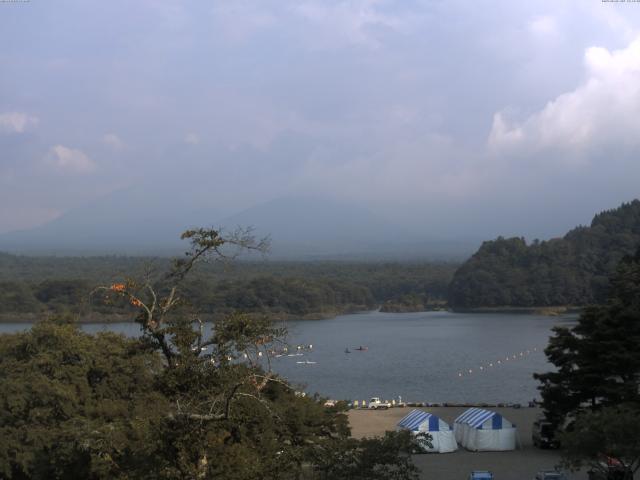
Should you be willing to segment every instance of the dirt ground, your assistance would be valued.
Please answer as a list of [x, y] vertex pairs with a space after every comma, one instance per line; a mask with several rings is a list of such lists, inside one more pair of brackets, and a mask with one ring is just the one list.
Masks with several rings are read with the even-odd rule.
[[[466, 480], [472, 470], [488, 470], [492, 472], [495, 480], [533, 480], [536, 472], [545, 469], [552, 469], [559, 463], [560, 455], [557, 450], [543, 450], [533, 447], [531, 440], [531, 431], [533, 422], [540, 412], [537, 408], [492, 408], [517, 426], [520, 449], [508, 452], [471, 452], [461, 449], [453, 453], [443, 454], [423, 454], [414, 456], [414, 462], [421, 470], [421, 479], [440, 480]], [[363, 410], [350, 410], [348, 414], [353, 436], [357, 438], [382, 435], [386, 430], [394, 430], [398, 421], [413, 409], [411, 408], [393, 408], [388, 410], [375, 411]], [[452, 425], [455, 418], [467, 409], [460, 407], [426, 407], [420, 409], [434, 414]], [[587, 480], [586, 473], [566, 473], [570, 480]]]

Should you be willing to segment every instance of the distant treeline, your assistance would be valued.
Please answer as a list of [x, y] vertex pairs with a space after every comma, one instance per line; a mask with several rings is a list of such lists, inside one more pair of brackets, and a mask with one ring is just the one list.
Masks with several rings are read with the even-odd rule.
[[[185, 296], [190, 299], [190, 306], [206, 314], [216, 314], [237, 311], [289, 315], [301, 317], [330, 316], [349, 311], [371, 309], [385, 304], [387, 310], [406, 310], [426, 308], [429, 304], [440, 304], [446, 299], [447, 289], [457, 265], [445, 263], [421, 263], [415, 264], [393, 263], [301, 262], [266, 262], [238, 262], [231, 265], [203, 265], [183, 287]], [[114, 311], [113, 305], [108, 308], [96, 301], [90, 301], [90, 292], [97, 286], [122, 281], [128, 277], [140, 277], [151, 268], [157, 273], [168, 269], [169, 260], [161, 258], [119, 257], [28, 257], [0, 254], [0, 313], [5, 320], [10, 319], [12, 314], [37, 314], [69, 311], [96, 315]], [[124, 303], [116, 311], [126, 315], [131, 311]]]
[[635, 200], [616, 209], [597, 214], [589, 227], [577, 227], [561, 238], [544, 241], [536, 240], [528, 245], [523, 238], [501, 238], [486, 242], [479, 249], [455, 274], [449, 290], [449, 304], [455, 308], [467, 308], [513, 306], [519, 307], [570, 305], [583, 305], [603, 302], [607, 296], [608, 278], [615, 270], [617, 264], [624, 256], [633, 254], [640, 245], [640, 200]]

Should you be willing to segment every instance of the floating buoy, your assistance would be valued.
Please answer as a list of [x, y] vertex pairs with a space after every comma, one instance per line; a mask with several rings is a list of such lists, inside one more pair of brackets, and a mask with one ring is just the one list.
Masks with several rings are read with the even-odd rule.
[[263, 356], [263, 352], [259, 351], [261, 352], [258, 352], [258, 356], [261, 357]]
[[[512, 360], [516, 360], [519, 358], [523, 358], [528, 355], [532, 352], [532, 350], [523, 350], [512, 354], [508, 354], [504, 359], [504, 360], [501, 359], [494, 362], [489, 362], [483, 363], [476, 368], [476, 370], [483, 371], [490, 367], [498, 366], [502, 365], [502, 361], [506, 362]], [[459, 378], [469, 374], [473, 374], [473, 369], [466, 369], [457, 372]], [[538, 351], [537, 350], [537, 347], [533, 347], [533, 351]]]

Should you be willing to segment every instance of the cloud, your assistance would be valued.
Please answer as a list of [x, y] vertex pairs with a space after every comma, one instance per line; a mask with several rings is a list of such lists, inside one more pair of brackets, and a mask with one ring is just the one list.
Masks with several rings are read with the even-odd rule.
[[108, 133], [102, 136], [102, 142], [109, 147], [114, 150], [122, 150], [125, 146], [124, 142], [115, 134], [111, 133]]
[[[30, 110], [25, 114], [0, 115], [0, 182], [11, 175], [16, 201], [35, 204], [34, 191], [42, 192], [37, 204], [64, 210], [83, 203], [105, 185], [145, 181], [145, 191], [197, 177], [204, 192], [229, 208], [310, 189], [416, 215], [423, 222], [441, 226], [435, 210], [460, 225], [479, 216], [465, 212], [468, 206], [517, 205], [513, 198], [532, 199], [529, 206], [575, 179], [575, 168], [555, 169], [555, 162], [580, 166], [581, 184], [572, 188], [576, 203], [628, 194], [621, 184], [633, 177], [629, 154], [616, 170], [589, 153], [598, 149], [613, 158], [609, 144], [635, 144], [637, 75], [613, 50], [627, 45], [634, 39], [626, 37], [640, 26], [640, 9], [596, 2], [573, 3], [544, 0], [538, 2], [437, 0], [238, 0], [203, 3], [174, 0], [142, 0], [122, 14], [122, 2], [108, 2], [97, 12], [74, 2], [58, 23], [46, 21], [61, 14], [55, 6], [43, 3], [41, 14], [1, 23], [0, 34], [9, 39], [32, 29], [41, 32], [40, 41], [27, 43], [17, 56], [8, 45], [0, 53], [6, 63], [0, 84], [18, 104], [0, 105], [0, 111]], [[67, 20], [76, 26], [83, 41], [66, 48]], [[28, 114], [35, 112], [43, 119], [34, 135], [1, 134], [32, 129], [38, 120]], [[596, 196], [591, 187], [606, 171], [611, 172]], [[98, 27], [108, 21], [114, 33], [106, 37]], [[582, 64], [584, 49], [592, 44], [609, 48], [591, 50]], [[204, 183], [219, 182], [214, 195]], [[52, 183], [52, 172], [61, 171]]]
[[0, 132], [9, 133], [23, 133], [34, 127], [38, 124], [39, 120], [37, 117], [28, 115], [28, 114], [20, 112], [8, 112], [0, 114]]
[[56, 145], [50, 149], [45, 159], [46, 163], [51, 166], [60, 171], [64, 171], [83, 174], [91, 172], [95, 170], [96, 166], [95, 162], [91, 159], [83, 152], [81, 150], [69, 148], [61, 145]]
[[640, 36], [626, 48], [612, 51], [599, 47], [587, 48], [584, 58], [586, 80], [574, 90], [560, 95], [537, 112], [520, 122], [509, 122], [504, 112], [498, 112], [494, 115], [492, 128], [488, 140], [489, 147], [495, 153], [525, 153], [529, 154], [546, 150], [557, 150], [563, 152], [567, 161], [581, 163], [587, 162], [590, 154], [608, 148], [632, 148], [640, 146], [640, 53]]

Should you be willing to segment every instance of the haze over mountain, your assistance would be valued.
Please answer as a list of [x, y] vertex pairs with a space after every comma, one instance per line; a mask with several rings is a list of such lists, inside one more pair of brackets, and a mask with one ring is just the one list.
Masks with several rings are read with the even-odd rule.
[[74, 209], [45, 225], [0, 235], [0, 250], [17, 253], [44, 254], [176, 254], [186, 247], [178, 238], [186, 228], [210, 226], [230, 231], [236, 228], [252, 227], [256, 236], [269, 236], [272, 240], [272, 258], [371, 258], [378, 256], [389, 258], [463, 258], [478, 245], [479, 239], [465, 238], [456, 240], [440, 238], [420, 224], [410, 228], [376, 214], [369, 209], [315, 196], [282, 197], [231, 214], [215, 207], [192, 209], [187, 204], [193, 201], [193, 196], [168, 197], [161, 195], [150, 196], [137, 189], [124, 189], [79, 208]]
[[[289, 225], [305, 225], [296, 232], [275, 213], [255, 215], [246, 221], [267, 225], [275, 240], [308, 245], [302, 233], [313, 230], [316, 240], [330, 230], [341, 239], [335, 247], [324, 236], [312, 252], [346, 251], [395, 242], [394, 252], [405, 252], [424, 241], [523, 235], [530, 239], [559, 236], [577, 223], [588, 223], [594, 211], [611, 208], [640, 195], [640, 132], [640, 8], [629, 2], [488, 1], [306, 0], [205, 2], [166, 0], [136, 2], [113, 0], [94, 8], [90, 2], [63, 0], [56, 2], [4, 2], [0, 19], [0, 60], [0, 233], [48, 225], [27, 235], [12, 234], [14, 248], [45, 244], [45, 248], [135, 248], [143, 250], [170, 243], [184, 225], [231, 221], [245, 209], [287, 210], [273, 199], [317, 197], [340, 204], [306, 224], [306, 215], [290, 211]], [[28, 41], [15, 42], [34, 30]]]

